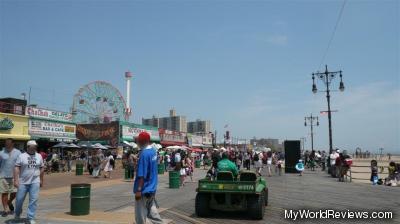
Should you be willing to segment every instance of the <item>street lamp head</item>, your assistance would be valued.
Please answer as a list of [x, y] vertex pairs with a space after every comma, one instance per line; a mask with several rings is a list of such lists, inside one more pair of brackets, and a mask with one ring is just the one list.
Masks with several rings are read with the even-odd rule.
[[341, 81], [340, 83], [339, 90], [342, 92], [345, 90], [344, 83]]
[[312, 91], [314, 94], [317, 93], [317, 89], [316, 84], [313, 84], [312, 87]]
[[312, 73], [312, 81], [313, 79], [312, 91], [314, 94], [317, 93], [317, 88], [315, 82], [315, 75], [316, 74]]
[[342, 93], [345, 89], [344, 84], [342, 80], [342, 71], [340, 71], [340, 82], [339, 89]]

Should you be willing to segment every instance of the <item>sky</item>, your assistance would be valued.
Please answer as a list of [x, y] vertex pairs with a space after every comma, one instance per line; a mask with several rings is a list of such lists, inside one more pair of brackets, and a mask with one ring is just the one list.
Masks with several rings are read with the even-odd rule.
[[323, 83], [319, 80], [316, 85], [321, 92], [313, 95], [311, 73], [324, 69], [325, 63], [331, 71], [342, 70], [345, 92], [338, 92], [339, 78], [334, 79], [332, 83], [331, 109], [339, 111], [332, 114], [334, 147], [352, 151], [357, 147], [374, 152], [382, 147], [388, 152], [400, 153], [400, 2], [395, 0], [363, 1], [351, 0], [347, 1], [325, 59], [323, 59], [343, 2], [318, 0], [296, 1], [120, 1], [65, 0], [61, 1], [22, 1], [0, 0], [0, 97], [18, 97], [31, 88], [31, 103], [35, 103], [42, 107], [68, 111], [72, 104], [73, 96], [81, 86], [98, 79], [111, 83], [125, 95], [125, 85], [124, 72], [128, 70], [134, 73], [131, 96], [134, 114], [130, 121], [140, 124], [142, 117], [167, 116], [169, 108], [175, 108], [178, 114], [186, 116], [188, 120], [203, 119], [210, 120], [220, 139], [227, 123], [232, 136], [249, 139], [255, 137], [277, 138], [281, 140], [307, 138], [305, 145], [310, 148], [310, 128], [304, 126], [304, 117], [311, 114], [319, 116], [320, 126], [315, 128], [315, 146], [319, 149], [328, 149], [328, 117], [319, 113], [327, 109]]

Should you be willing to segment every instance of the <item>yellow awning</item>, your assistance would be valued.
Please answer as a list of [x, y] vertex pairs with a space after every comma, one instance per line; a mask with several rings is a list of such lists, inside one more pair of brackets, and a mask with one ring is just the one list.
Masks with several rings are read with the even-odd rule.
[[15, 140], [29, 140], [31, 139], [30, 135], [23, 135], [7, 134], [0, 134], [0, 139], [4, 139], [11, 138]]

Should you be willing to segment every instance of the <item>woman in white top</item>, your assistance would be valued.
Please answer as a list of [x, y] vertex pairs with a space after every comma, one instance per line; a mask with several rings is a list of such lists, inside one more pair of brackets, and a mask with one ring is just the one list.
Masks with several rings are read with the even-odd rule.
[[111, 152], [108, 152], [107, 155], [106, 159], [105, 157], [105, 162], [106, 164], [104, 168], [104, 178], [111, 178], [111, 173], [113, 169], [114, 163], [114, 159], [112, 155], [111, 156]]

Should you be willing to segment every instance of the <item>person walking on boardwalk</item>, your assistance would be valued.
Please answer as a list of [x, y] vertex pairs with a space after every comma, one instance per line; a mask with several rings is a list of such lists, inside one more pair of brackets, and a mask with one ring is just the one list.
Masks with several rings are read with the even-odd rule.
[[22, 207], [26, 196], [29, 192], [29, 200], [27, 214], [28, 223], [33, 224], [35, 223], [36, 212], [39, 195], [39, 190], [43, 185], [44, 167], [44, 163], [41, 155], [36, 152], [37, 144], [34, 140], [30, 140], [27, 144], [27, 152], [19, 155], [15, 164], [14, 175], [14, 186], [18, 189], [16, 197], [15, 219], [19, 219], [22, 212]]
[[133, 191], [135, 195], [135, 218], [136, 224], [145, 224], [148, 219], [151, 223], [156, 224], [162, 224], [163, 222], [158, 212], [157, 207], [158, 207], [155, 198], [157, 188], [158, 180], [157, 150], [150, 146], [150, 135], [146, 132], [141, 132], [137, 138], [137, 144], [141, 150], [137, 166], [137, 172], [136, 177], [134, 183]]
[[14, 148], [13, 139], [5, 139], [5, 147], [0, 153], [0, 190], [2, 202], [4, 210], [2, 216], [2, 217], [6, 217], [14, 212], [14, 207], [12, 203], [16, 196], [17, 189], [13, 187], [13, 174], [15, 163], [17, 159], [21, 153], [19, 150]]

